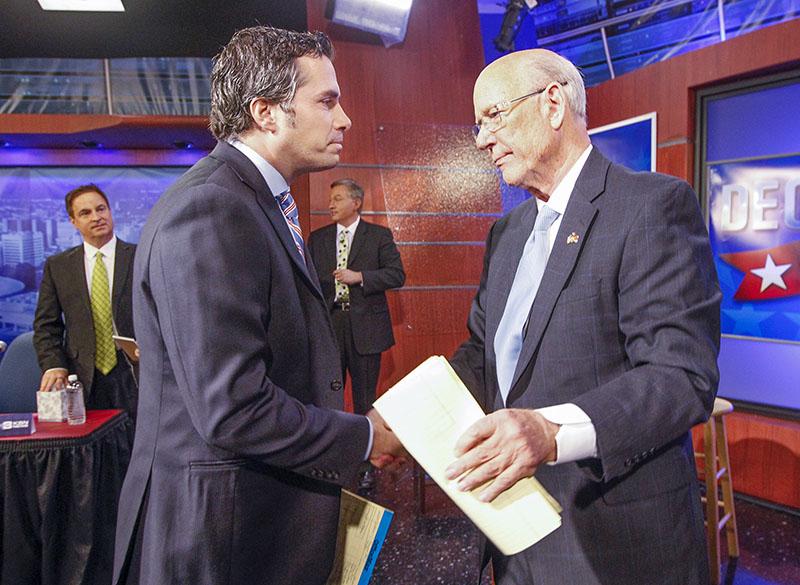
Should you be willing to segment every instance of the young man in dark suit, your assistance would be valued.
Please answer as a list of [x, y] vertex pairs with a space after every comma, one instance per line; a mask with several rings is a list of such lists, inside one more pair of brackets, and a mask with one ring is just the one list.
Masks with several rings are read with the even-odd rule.
[[132, 310], [132, 267], [136, 247], [115, 237], [112, 213], [107, 197], [99, 187], [90, 184], [78, 187], [67, 194], [65, 201], [70, 220], [83, 237], [83, 244], [49, 257], [45, 264], [34, 321], [34, 344], [43, 373], [40, 386], [41, 392], [65, 388], [68, 373], [75, 373], [84, 385], [86, 406], [90, 409], [123, 408], [135, 417], [138, 391], [132, 367], [123, 352], [117, 350], [111, 335], [134, 337]]
[[703, 585], [709, 581], [703, 523], [689, 430], [708, 418], [718, 385], [719, 312], [720, 294], [705, 225], [695, 193], [684, 181], [654, 173], [635, 173], [612, 163], [591, 146], [586, 127], [585, 96], [581, 74], [570, 62], [547, 50], [517, 51], [493, 62], [480, 74], [474, 89], [476, 144], [488, 153], [507, 183], [524, 187], [534, 196], [494, 224], [488, 236], [482, 278], [469, 317], [470, 338], [451, 359], [454, 367], [489, 414], [467, 430], [457, 444], [449, 475], [464, 491], [489, 482], [480, 497], [489, 502], [524, 477], [534, 474], [563, 507], [562, 527], [532, 547], [508, 558], [489, 546], [497, 584], [581, 585]]
[[219, 141], [213, 152], [193, 166], [155, 205], [142, 232], [134, 272], [134, 317], [141, 350], [139, 422], [133, 452], [120, 499], [115, 546], [114, 583], [239, 583], [273, 585], [323, 585], [332, 570], [342, 486], [354, 482], [364, 460], [382, 465], [402, 448], [374, 410], [364, 416], [343, 412], [343, 385], [335, 337], [314, 267], [310, 261], [289, 184], [304, 173], [336, 166], [351, 122], [341, 107], [330, 41], [323, 33], [302, 33], [255, 26], [237, 32], [215, 60], [212, 72], [211, 130]]
[[[343, 380], [348, 370], [351, 376], [354, 411], [358, 414], [364, 414], [371, 408], [380, 371], [381, 353], [395, 344], [385, 291], [403, 286], [405, 276], [401, 258], [390, 229], [364, 221], [360, 214], [363, 204], [364, 192], [361, 186], [352, 179], [341, 179], [331, 183], [330, 212], [334, 223], [312, 232], [309, 241], [309, 250], [320, 279], [323, 294], [329, 309], [340, 352]], [[361, 475], [359, 487], [366, 490], [375, 486], [375, 475], [369, 466]]]

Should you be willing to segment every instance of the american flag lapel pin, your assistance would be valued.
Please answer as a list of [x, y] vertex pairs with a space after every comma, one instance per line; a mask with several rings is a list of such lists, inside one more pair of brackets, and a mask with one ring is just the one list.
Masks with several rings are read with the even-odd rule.
[[580, 237], [577, 233], [573, 232], [568, 236], [567, 235], [566, 243], [569, 244], [574, 244], [578, 243]]

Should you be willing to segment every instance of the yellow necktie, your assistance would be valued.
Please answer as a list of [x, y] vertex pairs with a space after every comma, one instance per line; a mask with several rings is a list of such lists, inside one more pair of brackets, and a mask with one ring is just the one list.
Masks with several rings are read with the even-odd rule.
[[[338, 240], [337, 255], [337, 269], [345, 269], [347, 265], [349, 249], [347, 238], [347, 231], [343, 230], [340, 235]], [[345, 302], [349, 301], [349, 286], [337, 280], [335, 283], [335, 300]]]
[[94, 326], [96, 351], [95, 366], [102, 374], [106, 375], [117, 365], [116, 349], [112, 338], [113, 332], [112, 314], [108, 275], [102, 253], [98, 251], [96, 255], [96, 260], [92, 276], [91, 291], [91, 306]]

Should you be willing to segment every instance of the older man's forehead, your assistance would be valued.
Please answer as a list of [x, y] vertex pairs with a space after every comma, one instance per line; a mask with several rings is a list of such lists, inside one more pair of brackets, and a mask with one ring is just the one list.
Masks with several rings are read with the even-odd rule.
[[484, 114], [499, 102], [504, 100], [513, 98], [514, 86], [513, 80], [499, 75], [482, 75], [476, 82], [473, 97], [474, 109], [476, 114]]

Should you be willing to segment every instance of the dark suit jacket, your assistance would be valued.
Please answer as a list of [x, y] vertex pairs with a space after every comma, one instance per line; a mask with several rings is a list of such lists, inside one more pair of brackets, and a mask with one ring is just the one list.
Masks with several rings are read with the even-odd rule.
[[[353, 337], [356, 350], [361, 354], [381, 353], [395, 344], [385, 290], [401, 287], [405, 280], [402, 260], [390, 230], [382, 226], [369, 223], [362, 218], [353, 236], [347, 268], [363, 273], [363, 286], [350, 286], [350, 317], [354, 333]], [[332, 274], [336, 267], [337, 225], [332, 224], [311, 232], [308, 247], [319, 277], [324, 297], [329, 309], [333, 306], [335, 294], [335, 282]]]
[[[536, 585], [571, 583], [594, 584], [699, 584], [707, 582], [702, 520], [689, 429], [708, 418], [717, 389], [720, 294], [704, 222], [694, 192], [681, 180], [652, 173], [633, 173], [608, 161], [594, 149], [584, 166], [568, 204], [539, 289], [507, 403], [508, 407], [537, 408], [571, 401], [587, 413], [596, 428], [598, 456], [581, 462], [539, 467], [535, 475], [564, 507], [562, 528], [521, 554]], [[503, 407], [497, 387], [493, 342], [525, 242], [533, 227], [538, 207], [531, 199], [497, 222], [488, 236], [482, 279], [468, 319], [471, 337], [453, 356], [453, 366], [489, 412]], [[578, 236], [577, 244], [566, 241], [572, 233]]]
[[[49, 257], [45, 264], [34, 322], [34, 343], [42, 372], [55, 367], [65, 368], [71, 373], [76, 373], [87, 392], [91, 392], [95, 367], [95, 338], [89, 292], [87, 287], [83, 243], [81, 245]], [[115, 254], [112, 294], [112, 309], [114, 322], [119, 336], [134, 337], [132, 309], [132, 268], [136, 246], [117, 239]]]
[[[211, 154], [194, 165], [155, 205], [142, 232], [134, 270], [134, 315], [141, 352], [138, 426], [131, 461], [120, 498], [115, 553], [115, 584], [126, 555], [140, 572], [140, 583], [323, 584], [328, 576], [334, 555], [341, 485], [355, 480], [369, 441], [367, 418], [341, 412], [343, 397], [339, 356], [327, 309], [313, 267], [306, 265], [295, 246], [279, 206], [255, 166], [233, 146], [220, 142]], [[134, 555], [133, 544], [138, 538], [142, 544]]]

